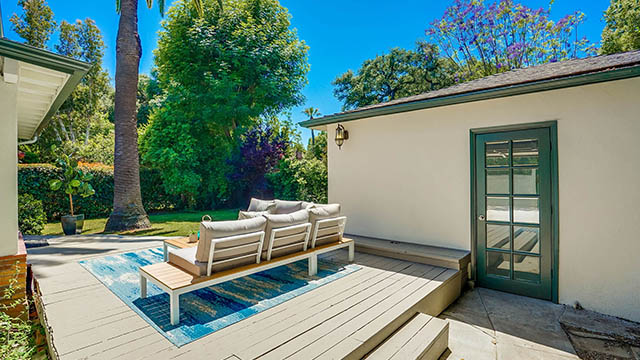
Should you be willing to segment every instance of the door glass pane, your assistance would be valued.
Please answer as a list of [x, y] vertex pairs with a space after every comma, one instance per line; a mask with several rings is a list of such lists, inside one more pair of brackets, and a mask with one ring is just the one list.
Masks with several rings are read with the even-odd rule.
[[510, 210], [509, 197], [487, 197], [486, 204], [486, 219], [490, 221], [503, 221], [507, 222], [511, 220], [509, 216]]
[[487, 255], [486, 270], [487, 275], [500, 276], [498, 277], [510, 278], [510, 253], [505, 253], [499, 252], [487, 251]]
[[538, 141], [534, 139], [530, 140], [513, 140], [513, 166], [526, 165], [538, 165], [538, 156], [539, 152], [538, 147]]
[[486, 156], [486, 160], [485, 162], [487, 167], [500, 166], [509, 166], [509, 142], [497, 142], [493, 143], [485, 143]]
[[514, 194], [533, 195], [538, 194], [539, 188], [539, 179], [538, 168], [513, 168]]
[[513, 212], [514, 222], [539, 224], [539, 198], [514, 198], [513, 201], [514, 210]]
[[509, 169], [486, 169], [486, 180], [487, 194], [509, 194]]
[[540, 282], [540, 258], [536, 256], [530, 256], [514, 255], [514, 279], [535, 282]]
[[529, 252], [539, 254], [540, 250], [539, 237], [539, 227], [532, 227], [514, 226], [514, 250], [516, 251]]
[[510, 250], [510, 225], [505, 225], [487, 224], [486, 239], [486, 248], [495, 248], [507, 250]]

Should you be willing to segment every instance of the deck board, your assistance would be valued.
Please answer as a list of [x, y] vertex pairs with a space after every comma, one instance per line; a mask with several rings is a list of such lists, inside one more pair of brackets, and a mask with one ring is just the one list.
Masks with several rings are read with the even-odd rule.
[[[425, 270], [416, 264], [392, 274], [359, 292], [347, 298], [342, 301], [320, 311], [310, 309], [306, 311], [300, 311], [303, 315], [299, 322], [285, 326], [279, 331], [274, 332], [271, 336], [251, 347], [247, 347], [237, 354], [242, 358], [247, 358], [251, 359], [259, 357], [266, 359], [282, 359], [294, 353], [305, 345], [326, 335], [336, 328], [340, 323], [349, 319], [349, 317], [356, 316], [381, 300], [391, 292], [402, 289], [404, 285], [409, 284], [417, 278], [411, 275], [419, 275]], [[304, 317], [307, 313], [312, 316]]]
[[[352, 275], [361, 273], [362, 277], [353, 279], [349, 282], [345, 282], [339, 286], [329, 286], [335, 282], [324, 286], [286, 302], [287, 307], [281, 311], [268, 318], [257, 317], [262, 314], [267, 316], [268, 310], [246, 320], [256, 319], [239, 333], [233, 331], [235, 326], [229, 327], [215, 333], [207, 340], [221, 345], [222, 349], [218, 351], [238, 351], [238, 348], [249, 345], [267, 347], [277, 344], [273, 335], [280, 333], [297, 324], [309, 322], [315, 313], [331, 309], [336, 310], [336, 306], [343, 302], [352, 298], [354, 294], [370, 289], [371, 285], [381, 282], [385, 276], [391, 276], [388, 272], [374, 268], [360, 270]], [[390, 267], [400, 270], [408, 265], [395, 263]], [[244, 338], [250, 338], [252, 344], [247, 344]], [[242, 359], [249, 358], [246, 354], [239, 354]], [[295, 330], [290, 336], [294, 336], [299, 333]], [[209, 347], [205, 342], [202, 347]]]
[[[314, 358], [321, 354], [345, 354], [362, 342], [355, 334], [380, 318], [397, 312], [389, 312], [390, 307], [400, 306], [403, 310], [424, 295], [420, 291], [428, 291], [428, 284], [447, 271], [443, 268], [361, 253], [356, 253], [356, 262], [362, 266], [361, 270], [306, 293], [179, 348], [169, 342], [81, 266], [76, 262], [86, 258], [161, 246], [161, 240], [152, 238], [129, 242], [116, 237], [105, 237], [99, 241], [75, 239], [69, 242], [54, 243], [49, 247], [29, 249], [28, 257], [40, 286], [42, 298], [53, 333], [54, 343], [62, 359], [187, 359], [194, 358], [221, 359], [251, 359], [262, 357]], [[323, 258], [346, 262], [348, 252], [344, 249], [319, 256]], [[341, 338], [334, 336], [333, 331], [339, 331]]]
[[[432, 268], [427, 272], [418, 276], [410, 283], [398, 290], [391, 293], [382, 300], [341, 325], [330, 332], [332, 338], [325, 338], [315, 342], [307, 346], [295, 353], [295, 358], [313, 358], [318, 356], [326, 358], [341, 357], [340, 355], [348, 354], [357, 348], [366, 340], [376, 332], [382, 329], [389, 322], [394, 319], [389, 319], [383, 316], [391, 309], [395, 307], [400, 307], [404, 310], [397, 312], [400, 314], [407, 310], [405, 304], [409, 305], [405, 299], [416, 295], [424, 297], [423, 287], [432, 282], [434, 278], [446, 271], [441, 268]], [[346, 348], [342, 346], [336, 346], [343, 341], [348, 338], [355, 340], [361, 344]], [[352, 336], [353, 334], [367, 328], [376, 330], [365, 337]]]

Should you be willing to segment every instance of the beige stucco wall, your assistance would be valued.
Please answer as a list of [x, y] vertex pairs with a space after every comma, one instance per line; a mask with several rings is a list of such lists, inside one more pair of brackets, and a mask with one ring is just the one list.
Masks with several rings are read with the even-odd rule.
[[[569, 305], [578, 300], [585, 308], [640, 321], [640, 78], [635, 78], [585, 86], [383, 116], [344, 123], [351, 136], [339, 151], [334, 142], [329, 141], [329, 201], [341, 203], [348, 218], [347, 233], [462, 249], [470, 249], [470, 171], [469, 130], [473, 128], [554, 120], [558, 122], [560, 248], [559, 253], [559, 301]], [[330, 137], [334, 135], [335, 125], [328, 126]]]
[[16, 107], [17, 101], [17, 88], [16, 84], [6, 84], [0, 75], [0, 137], [0, 189], [0, 257], [8, 255], [15, 255], [17, 252], [17, 234], [18, 228], [17, 223], [18, 219], [17, 210], [17, 111]]

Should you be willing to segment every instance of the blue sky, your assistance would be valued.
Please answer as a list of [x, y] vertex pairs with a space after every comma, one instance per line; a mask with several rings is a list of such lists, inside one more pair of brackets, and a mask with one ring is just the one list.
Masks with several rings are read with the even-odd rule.
[[[281, 4], [290, 10], [292, 26], [297, 29], [299, 37], [310, 47], [309, 60], [311, 67], [308, 77], [309, 84], [305, 87], [306, 105], [292, 109], [292, 118], [296, 123], [306, 118], [301, 112], [304, 107], [313, 106], [319, 108], [322, 114], [329, 114], [340, 111], [341, 105], [333, 96], [331, 81], [350, 68], [356, 70], [363, 61], [385, 52], [394, 47], [412, 48], [416, 40], [424, 38], [424, 31], [430, 21], [441, 16], [450, 1], [418, 0], [387, 1], [377, 0], [326, 0], [322, 1], [298, 0], [281, 0]], [[89, 17], [95, 20], [102, 32], [107, 46], [105, 57], [105, 66], [113, 78], [115, 67], [115, 45], [119, 18], [115, 12], [115, 0], [72, 1], [68, 0], [47, 0], [58, 22], [62, 20], [72, 21]], [[552, 8], [552, 18], [557, 19], [578, 9], [588, 15], [585, 23], [578, 32], [593, 42], [598, 42], [603, 25], [602, 14], [609, 4], [609, 0], [572, 1], [556, 0]], [[148, 73], [153, 64], [152, 52], [156, 45], [161, 19], [157, 8], [147, 9], [144, 1], [140, 0], [139, 17], [139, 29], [144, 53], [141, 62], [141, 73]], [[12, 31], [8, 19], [17, 10], [17, 0], [0, 0], [6, 38], [20, 40]], [[520, 0], [523, 4], [535, 8], [548, 6], [549, 1]], [[301, 129], [305, 145], [310, 135], [309, 131]]]

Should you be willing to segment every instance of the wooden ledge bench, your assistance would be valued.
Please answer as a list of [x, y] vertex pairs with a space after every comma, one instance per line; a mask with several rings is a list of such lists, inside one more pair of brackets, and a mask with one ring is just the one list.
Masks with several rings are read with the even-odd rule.
[[180, 249], [189, 247], [193, 247], [197, 246], [197, 242], [189, 242], [189, 237], [185, 237], [181, 238], [177, 238], [169, 239], [163, 241], [163, 257], [164, 261], [168, 261], [168, 249]]
[[308, 259], [309, 265], [309, 276], [317, 275], [317, 256], [324, 253], [343, 248], [348, 247], [349, 253], [348, 259], [351, 263], [354, 259], [355, 243], [351, 238], [342, 238], [342, 240], [325, 244], [303, 251], [252, 264], [214, 273], [209, 276], [197, 276], [189, 273], [179, 267], [167, 262], [160, 263], [139, 267], [141, 298], [147, 298], [147, 280], [156, 285], [169, 294], [170, 298], [170, 315], [171, 325], [179, 324], [179, 295], [186, 293], [270, 269], [302, 260]]

